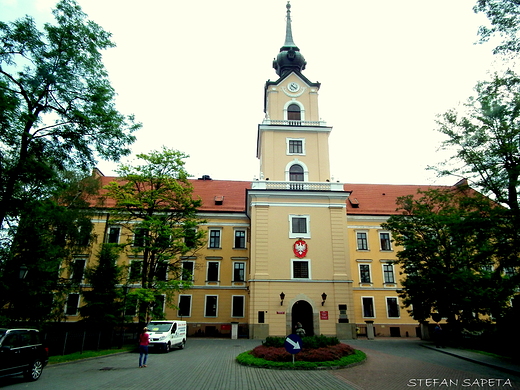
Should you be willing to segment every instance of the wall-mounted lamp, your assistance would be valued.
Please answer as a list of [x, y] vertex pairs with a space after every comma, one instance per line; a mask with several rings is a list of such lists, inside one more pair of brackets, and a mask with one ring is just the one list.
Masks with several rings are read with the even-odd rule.
[[28, 273], [28, 267], [24, 264], [23, 263], [20, 267], [19, 272], [19, 279], [21, 280], [25, 279]]
[[325, 294], [324, 292], [321, 296], [322, 300], [322, 306], [323, 306], [326, 300], [327, 296], [326, 292]]
[[285, 294], [283, 292], [280, 294], [281, 303], [280, 303], [282, 307], [284, 299], [285, 298]]

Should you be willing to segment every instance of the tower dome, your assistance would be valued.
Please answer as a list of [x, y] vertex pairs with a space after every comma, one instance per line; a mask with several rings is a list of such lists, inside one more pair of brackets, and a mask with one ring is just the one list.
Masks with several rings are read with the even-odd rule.
[[280, 49], [280, 51], [277, 57], [273, 62], [273, 68], [275, 69], [278, 76], [283, 77], [289, 74], [290, 72], [295, 71], [299, 73], [306, 68], [306, 62], [298, 47], [295, 44], [293, 40], [292, 34], [290, 10], [291, 6], [288, 0], [287, 6], [286, 29], [285, 43]]

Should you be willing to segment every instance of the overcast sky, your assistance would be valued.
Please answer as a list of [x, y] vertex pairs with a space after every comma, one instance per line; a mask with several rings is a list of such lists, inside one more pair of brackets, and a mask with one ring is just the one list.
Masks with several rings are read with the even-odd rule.
[[[436, 130], [435, 117], [472, 95], [476, 81], [486, 79], [493, 62], [490, 45], [475, 45], [478, 26], [486, 22], [486, 18], [471, 11], [476, 0], [376, 0], [366, 1], [344, 0], [291, 0], [293, 38], [307, 61], [305, 77], [320, 84], [320, 116], [333, 130], [330, 137], [331, 170], [335, 180], [352, 183], [454, 184], [457, 178], [439, 180], [425, 167], [442, 161], [446, 156], [437, 151], [442, 138]], [[284, 44], [286, 0], [182, 0], [78, 0], [90, 18], [112, 33], [117, 47], [104, 52], [104, 60], [118, 97], [118, 109], [125, 114], [133, 113], [143, 126], [133, 147], [135, 154], [158, 149], [163, 145], [188, 153], [187, 169], [194, 176], [209, 175], [215, 179], [250, 180], [259, 175], [259, 164], [256, 155], [257, 126], [263, 119], [264, 83], [278, 78], [271, 63]], [[40, 22], [51, 20], [55, 0], [0, 0], [1, 21], [10, 21], [26, 14], [32, 15]], [[113, 175], [114, 165], [100, 162], [98, 167], [107, 175]]]

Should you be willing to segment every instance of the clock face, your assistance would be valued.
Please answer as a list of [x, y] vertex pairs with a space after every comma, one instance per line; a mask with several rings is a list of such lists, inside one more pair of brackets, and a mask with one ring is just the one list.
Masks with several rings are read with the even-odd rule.
[[289, 91], [294, 92], [298, 91], [300, 88], [300, 86], [295, 82], [291, 82], [290, 84], [289, 82], [288, 89]]

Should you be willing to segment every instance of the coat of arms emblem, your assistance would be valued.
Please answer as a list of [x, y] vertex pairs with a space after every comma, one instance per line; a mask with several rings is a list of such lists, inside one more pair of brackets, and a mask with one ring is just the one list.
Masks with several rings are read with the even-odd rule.
[[293, 247], [293, 251], [296, 257], [300, 258], [304, 258], [306, 255], [308, 251], [308, 247], [306, 242], [302, 240], [298, 240], [294, 243]]

